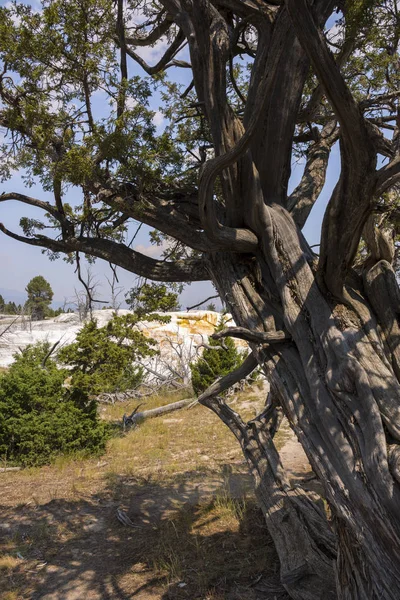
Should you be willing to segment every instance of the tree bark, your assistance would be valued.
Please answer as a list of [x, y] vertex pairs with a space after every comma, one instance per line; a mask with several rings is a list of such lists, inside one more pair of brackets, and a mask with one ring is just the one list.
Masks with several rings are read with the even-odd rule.
[[[338, 599], [396, 600], [400, 586], [400, 496], [397, 476], [398, 444], [400, 437], [400, 386], [394, 370], [393, 354], [398, 342], [393, 296], [395, 288], [393, 276], [389, 277], [391, 294], [385, 292], [378, 297], [389, 305], [382, 323], [378, 324], [364, 287], [349, 289], [347, 301], [340, 303], [323, 294], [316, 283], [312, 265], [307, 262], [308, 254], [302, 250], [303, 241], [287, 213], [280, 207], [270, 210], [273, 226], [273, 247], [266, 249], [269, 265], [261, 254], [256, 261], [221, 253], [210, 257], [210, 263], [216, 285], [232, 313], [237, 325], [253, 331], [265, 332], [285, 329], [294, 341], [271, 346], [259, 345], [252, 347], [268, 376], [285, 413], [322, 484], [333, 515], [338, 542], [338, 557], [336, 565]], [[276, 498], [277, 474], [257, 485], [258, 496], [281, 559], [282, 582], [286, 585], [288, 559], [284, 531], [269, 516], [271, 498]], [[295, 590], [286, 587], [293, 598], [320, 598], [311, 583], [312, 577], [299, 570]], [[303, 557], [308, 535], [302, 532], [291, 546], [291, 553]], [[379, 302], [373, 292], [374, 272], [366, 275], [372, 304]], [[388, 459], [387, 436], [395, 443]], [[276, 298], [271, 293], [271, 274], [276, 283]], [[294, 498], [289, 494], [284, 501], [293, 508]], [[326, 559], [326, 551], [318, 549], [320, 561]], [[261, 422], [258, 430], [265, 433], [265, 427]], [[315, 567], [314, 576], [322, 571]], [[327, 582], [326, 593], [331, 593]]]
[[318, 505], [316, 496], [299, 488], [292, 489], [286, 476], [272, 437], [273, 432], [266, 413], [246, 424], [224, 401], [214, 397], [199, 401], [214, 411], [229, 428], [239, 441], [245, 458], [254, 480], [256, 497], [265, 517], [268, 528], [278, 553], [281, 567], [280, 574], [281, 583], [294, 600], [335, 600], [336, 596], [333, 563], [336, 556], [335, 537], [329, 525], [323, 508]]

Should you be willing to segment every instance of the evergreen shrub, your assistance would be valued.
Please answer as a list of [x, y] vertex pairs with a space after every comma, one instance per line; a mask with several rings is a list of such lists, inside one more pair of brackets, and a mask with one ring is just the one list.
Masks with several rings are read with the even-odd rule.
[[20, 354], [15, 355], [15, 361], [10, 367], [8, 371], [0, 376], [0, 457], [6, 461], [24, 466], [42, 465], [51, 462], [57, 455], [83, 452], [88, 454], [99, 453], [104, 450], [108, 432], [108, 426], [98, 419], [96, 403], [83, 393], [71, 393], [63, 385], [68, 374], [68, 370], [58, 368], [54, 360], [48, 358], [43, 365], [50, 348], [48, 343], [28, 347]]
[[[61, 349], [58, 355], [58, 361], [70, 367], [70, 385], [71, 391], [77, 390], [78, 394], [83, 392], [89, 395], [97, 395], [104, 392], [112, 393], [136, 388], [141, 382], [143, 378], [143, 370], [140, 366], [135, 365], [135, 361], [157, 354], [156, 341], [146, 336], [135, 327], [139, 321], [138, 315], [132, 314], [121, 316], [116, 315], [103, 327], [99, 327], [96, 320], [89, 320], [77, 334], [75, 342]], [[156, 315], [148, 315], [148, 320], [163, 320]]]
[[[232, 338], [226, 338], [223, 340], [215, 340], [210, 337], [208, 344], [211, 348], [206, 348], [198, 361], [190, 364], [192, 380], [192, 386], [196, 395], [200, 395], [204, 391], [219, 378], [228, 374], [240, 366], [244, 359], [244, 354], [237, 349]], [[226, 327], [224, 317], [222, 317], [214, 332], [218, 332]], [[225, 347], [225, 349], [221, 347], [222, 343]]]

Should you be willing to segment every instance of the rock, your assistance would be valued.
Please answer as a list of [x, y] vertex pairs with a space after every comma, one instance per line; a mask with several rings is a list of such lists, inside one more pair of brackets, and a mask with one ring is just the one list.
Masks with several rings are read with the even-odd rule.
[[72, 324], [70, 323], [79, 324], [80, 323], [78, 314], [73, 313], [65, 313], [67, 314], [62, 314], [54, 318], [53, 321], [57, 323], [67, 323]]

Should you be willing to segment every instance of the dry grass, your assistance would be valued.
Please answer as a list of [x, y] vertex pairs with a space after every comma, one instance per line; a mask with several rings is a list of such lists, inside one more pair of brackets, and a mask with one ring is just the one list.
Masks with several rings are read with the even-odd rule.
[[[204, 600], [258, 598], [252, 583], [262, 574], [275, 578], [276, 558], [252, 494], [250, 480], [237, 442], [215, 415], [200, 405], [144, 422], [133, 430], [110, 439], [106, 454], [98, 459], [60, 458], [51, 466], [1, 474], [0, 514], [0, 600], [18, 600], [32, 598], [36, 591], [56, 590], [54, 598], [65, 600], [75, 598], [70, 590], [77, 587], [88, 600], [110, 597], [130, 598], [133, 594], [141, 600], [198, 598]], [[247, 418], [254, 416], [254, 406], [260, 407], [260, 393], [245, 391], [232, 405]], [[113, 421], [132, 411], [137, 402], [101, 408], [102, 418]], [[181, 395], [147, 398], [144, 410], [181, 399]], [[117, 508], [124, 510], [136, 526], [132, 529], [122, 526], [115, 517]]]
[[[102, 457], [85, 459], [70, 457], [60, 457], [50, 466], [26, 469], [17, 473], [5, 473], [0, 475], [3, 486], [0, 492], [0, 502], [6, 506], [33, 502], [39, 505], [58, 498], [73, 499], [83, 494], [91, 494], [103, 488], [112, 477], [137, 477], [153, 481], [167, 481], [169, 477], [184, 476], [188, 472], [224, 478], [227, 470], [232, 473], [245, 471], [241, 451], [234, 437], [212, 412], [201, 406], [197, 406], [143, 422], [140, 426], [123, 434], [117, 435], [109, 441], [106, 452]], [[260, 406], [260, 399], [256, 392], [248, 391], [238, 397], [231, 405], [237, 410], [241, 411], [245, 418], [254, 417], [254, 406]], [[101, 414], [104, 419], [112, 421], [121, 420], [123, 413], [130, 413], [136, 405], [137, 400], [116, 405], [105, 405], [101, 407]], [[180, 396], [168, 395], [148, 398], [143, 409], [149, 409], [179, 400]]]

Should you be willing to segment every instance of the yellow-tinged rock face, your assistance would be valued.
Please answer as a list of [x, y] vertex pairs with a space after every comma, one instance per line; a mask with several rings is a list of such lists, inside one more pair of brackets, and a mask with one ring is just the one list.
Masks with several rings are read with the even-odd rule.
[[[165, 324], [154, 321], [150, 322], [144, 321], [142, 324], [143, 330], [160, 331], [169, 331], [182, 334], [203, 334], [208, 336], [213, 333], [220, 320], [220, 314], [215, 312], [205, 311], [199, 311], [194, 313], [184, 312], [164, 313], [171, 318], [169, 323]], [[227, 316], [226, 322], [227, 326], [233, 326], [233, 321], [229, 314]]]
[[212, 315], [205, 315], [205, 318], [197, 318], [193, 319], [189, 318], [178, 318], [177, 323], [178, 327], [187, 330], [188, 333], [193, 334], [200, 333], [208, 335], [212, 334], [218, 322], [218, 319], [214, 320], [209, 318], [206, 318]]
[[[197, 311], [195, 312], [183, 312], [165, 313], [172, 319], [167, 324], [155, 322], [142, 322], [139, 326], [140, 330], [147, 336], [156, 339], [161, 349], [167, 346], [172, 341], [176, 342], [192, 340], [196, 344], [208, 341], [208, 337], [214, 333], [216, 327], [220, 321], [221, 317], [220, 313], [209, 311]], [[233, 318], [228, 314], [223, 316], [227, 327], [234, 326]], [[241, 340], [235, 339], [235, 344], [239, 347], [247, 348], [247, 344]]]

